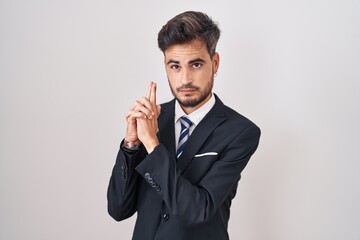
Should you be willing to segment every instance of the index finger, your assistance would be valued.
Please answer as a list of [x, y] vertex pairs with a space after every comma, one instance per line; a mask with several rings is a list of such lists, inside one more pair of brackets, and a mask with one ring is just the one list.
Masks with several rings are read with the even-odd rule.
[[147, 97], [150, 101], [151, 96], [151, 92], [152, 82], [150, 82], [148, 89]]
[[150, 96], [149, 101], [150, 99], [150, 102], [154, 104], [156, 107], [156, 94], [157, 84], [155, 83], [153, 83], [151, 87]]

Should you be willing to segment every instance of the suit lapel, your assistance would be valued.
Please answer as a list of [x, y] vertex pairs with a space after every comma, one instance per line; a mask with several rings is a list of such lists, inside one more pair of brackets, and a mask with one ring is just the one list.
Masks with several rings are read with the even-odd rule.
[[[215, 94], [216, 102], [213, 108], [209, 112], [202, 120], [199, 124], [195, 129], [189, 138], [185, 148], [182, 154], [177, 162], [179, 168], [183, 173], [186, 168], [208, 137], [214, 130], [217, 126], [221, 124], [225, 119], [224, 112], [224, 105], [220, 100]], [[174, 130], [174, 121], [172, 126]]]
[[175, 128], [174, 124], [175, 108], [175, 100], [169, 101], [171, 102], [166, 103], [161, 106], [161, 113], [159, 117], [158, 123], [159, 129], [163, 130], [158, 132], [158, 137], [160, 141], [168, 150], [171, 155], [175, 158], [176, 153], [175, 146]]

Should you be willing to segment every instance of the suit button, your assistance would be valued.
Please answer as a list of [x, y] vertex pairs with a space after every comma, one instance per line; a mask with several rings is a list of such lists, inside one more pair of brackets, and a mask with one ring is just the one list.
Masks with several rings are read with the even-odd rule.
[[147, 180], [149, 184], [153, 184], [154, 182], [152, 178], [151, 177], [147, 179]]
[[148, 179], [150, 178], [150, 173], [145, 173], [145, 178]]
[[163, 215], [163, 218], [166, 222], [169, 218], [169, 214], [167, 213]]
[[161, 191], [161, 187], [158, 185], [156, 185], [155, 189], [157, 192]]

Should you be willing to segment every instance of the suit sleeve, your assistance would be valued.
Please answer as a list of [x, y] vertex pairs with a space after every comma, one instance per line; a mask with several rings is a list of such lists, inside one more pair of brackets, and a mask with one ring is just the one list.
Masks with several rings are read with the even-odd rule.
[[207, 173], [197, 185], [192, 184], [182, 176], [180, 170], [176, 167], [175, 160], [163, 145], [157, 146], [152, 153], [147, 156], [136, 168], [139, 173], [159, 194], [173, 215], [177, 216], [183, 220], [185, 224], [190, 225], [201, 223], [206, 221], [213, 217], [217, 210], [224, 200], [229, 196], [230, 192], [240, 179], [240, 174], [245, 167], [250, 158], [257, 148], [260, 136], [260, 129], [255, 125], [249, 127], [236, 136], [225, 148]]
[[116, 221], [120, 221], [127, 218], [132, 216], [136, 211], [136, 196], [137, 182], [140, 175], [135, 171], [135, 167], [141, 160], [145, 158], [145, 155], [143, 147], [141, 149], [133, 153], [126, 152], [120, 148], [116, 160], [109, 183], [108, 188], [107, 194], [108, 206], [108, 212]]

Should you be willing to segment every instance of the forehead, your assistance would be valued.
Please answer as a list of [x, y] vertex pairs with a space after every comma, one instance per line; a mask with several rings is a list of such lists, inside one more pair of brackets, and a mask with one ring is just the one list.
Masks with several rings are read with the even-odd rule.
[[183, 44], [176, 44], [171, 46], [166, 49], [164, 53], [165, 55], [165, 59], [168, 60], [170, 59], [178, 61], [185, 61], [196, 58], [201, 58], [204, 60], [210, 59], [210, 57], [208, 53], [207, 48], [204, 42], [200, 40], [195, 40], [191, 42]]

